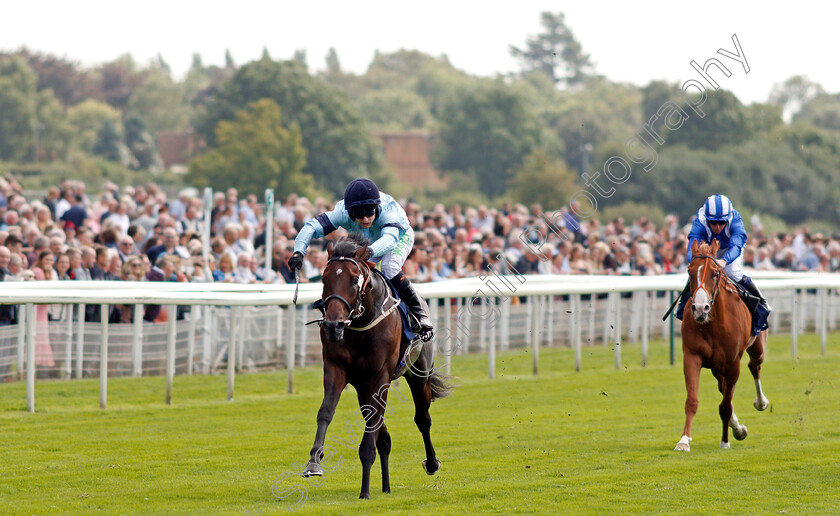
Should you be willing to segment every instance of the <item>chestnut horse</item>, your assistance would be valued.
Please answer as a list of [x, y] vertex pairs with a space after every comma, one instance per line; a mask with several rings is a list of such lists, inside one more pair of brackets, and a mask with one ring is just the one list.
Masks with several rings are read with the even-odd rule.
[[[317, 415], [317, 428], [315, 440], [302, 476], [322, 476], [326, 431], [332, 419], [341, 394], [348, 382], [357, 392], [361, 416], [365, 421], [365, 430], [359, 446], [359, 455], [362, 465], [362, 484], [360, 498], [370, 498], [370, 472], [378, 450], [381, 464], [383, 492], [390, 493], [388, 459], [391, 447], [390, 435], [384, 423], [387, 399], [392, 374], [407, 345], [402, 332], [401, 318], [395, 306], [397, 302], [383, 276], [373, 270], [367, 260], [371, 253], [367, 240], [357, 234], [339, 240], [333, 248], [332, 241], [328, 248], [328, 263], [322, 276], [323, 288], [322, 294], [324, 319], [320, 322], [324, 375], [324, 398]], [[430, 403], [434, 400], [446, 396], [451, 388], [444, 377], [433, 368], [432, 345], [427, 345], [405, 376], [411, 391], [415, 407], [415, 422], [423, 437], [426, 458], [421, 464], [428, 475], [435, 474], [440, 466], [430, 439]], [[394, 395], [402, 397], [398, 390]], [[361, 421], [357, 412], [356, 421]]]
[[692, 259], [688, 268], [690, 279], [690, 290], [689, 305], [693, 313], [683, 318], [682, 333], [684, 372], [687, 395], [685, 406], [686, 419], [683, 435], [674, 450], [690, 451], [692, 421], [698, 407], [698, 382], [701, 368], [709, 368], [718, 382], [718, 387], [723, 397], [718, 409], [723, 427], [721, 443], [721, 449], [729, 449], [728, 428], [732, 428], [734, 437], [739, 441], [747, 437], [747, 428], [739, 422], [733, 410], [732, 401], [735, 386], [740, 374], [741, 357], [746, 349], [750, 357], [749, 368], [754, 378], [757, 396], [752, 405], [761, 412], [770, 405], [762, 391], [759, 377], [768, 330], [761, 331], [756, 337], [751, 337], [752, 318], [746, 304], [741, 300], [737, 290], [715, 259], [720, 243], [715, 239], [711, 245], [694, 243], [692, 247]]

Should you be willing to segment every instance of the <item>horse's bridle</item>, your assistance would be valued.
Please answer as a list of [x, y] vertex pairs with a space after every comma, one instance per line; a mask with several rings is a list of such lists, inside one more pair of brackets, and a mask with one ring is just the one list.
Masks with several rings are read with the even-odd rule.
[[337, 261], [348, 262], [354, 264], [359, 270], [360, 274], [356, 282], [357, 288], [357, 292], [355, 305], [353, 306], [343, 297], [337, 294], [333, 294], [323, 299], [324, 312], [325, 312], [328, 301], [334, 298], [339, 300], [344, 303], [349, 311], [348, 319], [344, 321], [346, 325], [359, 318], [364, 314], [365, 309], [362, 303], [363, 297], [370, 282], [370, 275], [365, 273], [365, 267], [352, 258], [346, 257], [334, 257], [328, 260], [328, 264]]
[[[713, 305], [715, 299], [719, 288], [721, 277], [726, 273], [722, 274], [718, 273], [717, 279], [715, 283], [714, 291], [712, 292], [710, 301], [709, 302], [710, 310]], [[704, 285], [705, 281], [706, 273], [708, 269], [704, 267], [703, 276], [698, 285], [698, 288], [693, 291], [690, 299], [693, 306], [693, 299], [696, 294], [697, 290]], [[716, 262], [716, 258], [708, 255], [698, 255], [691, 258], [691, 262], [699, 258], [705, 259], [706, 260], [710, 259]]]

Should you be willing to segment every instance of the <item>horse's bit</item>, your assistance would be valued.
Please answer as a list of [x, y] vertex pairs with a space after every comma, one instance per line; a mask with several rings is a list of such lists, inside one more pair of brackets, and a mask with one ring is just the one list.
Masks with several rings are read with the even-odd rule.
[[[349, 311], [348, 319], [343, 322], [347, 325], [362, 316], [365, 312], [365, 308], [362, 301], [366, 289], [370, 281], [370, 276], [365, 274], [364, 269], [360, 264], [353, 259], [348, 257], [334, 257], [329, 260], [328, 264], [334, 261], [345, 261], [354, 264], [359, 270], [360, 274], [356, 282], [357, 288], [357, 293], [355, 306], [351, 306], [349, 302], [343, 297], [337, 294], [333, 294], [322, 300], [321, 310], [325, 312], [326, 304], [329, 300], [334, 298], [339, 300], [345, 304]], [[306, 324], [316, 323], [320, 326], [325, 321], [323, 319], [314, 321]]]

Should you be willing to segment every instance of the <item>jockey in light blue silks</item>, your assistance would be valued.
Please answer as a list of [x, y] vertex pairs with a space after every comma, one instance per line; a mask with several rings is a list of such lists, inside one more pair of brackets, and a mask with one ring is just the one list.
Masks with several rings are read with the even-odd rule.
[[361, 233], [371, 241], [372, 261], [381, 261], [381, 271], [394, 287], [416, 320], [415, 332], [425, 343], [432, 338], [434, 329], [421, 299], [402, 271], [402, 267], [412, 249], [414, 241], [414, 232], [401, 205], [391, 196], [380, 192], [374, 182], [368, 179], [355, 179], [346, 186], [343, 200], [337, 202], [333, 210], [316, 216], [304, 225], [295, 240], [294, 252], [288, 263], [292, 271], [300, 269], [307, 248], [312, 239], [324, 236], [342, 227], [351, 232]]
[[[717, 194], [708, 197], [703, 206], [699, 209], [688, 236], [688, 250], [686, 258], [688, 264], [692, 258], [692, 246], [694, 242], [710, 244], [715, 239], [719, 240], [720, 246], [716, 260], [726, 273], [729, 278], [743, 286], [749, 293], [760, 299], [761, 306], [769, 313], [771, 309], [768, 305], [766, 300], [750, 277], [743, 274], [743, 248], [747, 241], [747, 234], [741, 216], [737, 210], [733, 209], [731, 201], [724, 195]], [[684, 295], [675, 316], [681, 320], [688, 296]]]

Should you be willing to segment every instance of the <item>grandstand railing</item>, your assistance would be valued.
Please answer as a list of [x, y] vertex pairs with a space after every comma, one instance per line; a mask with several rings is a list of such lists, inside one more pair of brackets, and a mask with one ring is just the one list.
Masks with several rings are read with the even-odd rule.
[[[288, 369], [288, 391], [293, 392], [294, 368], [321, 362], [318, 327], [303, 324], [321, 316], [309, 305], [320, 297], [321, 284], [301, 284], [297, 308], [291, 306], [295, 286], [148, 282], [43, 282], [2, 283], [2, 303], [19, 305], [19, 324], [0, 327], [0, 381], [27, 380], [27, 409], [34, 411], [35, 378], [69, 378], [100, 377], [100, 407], [107, 406], [107, 379], [112, 376], [166, 375], [166, 402], [171, 404], [174, 375], [227, 373], [228, 399], [233, 397], [235, 373], [272, 368]], [[539, 371], [539, 349], [545, 346], [569, 346], [575, 349], [575, 368], [580, 369], [582, 345], [614, 345], [615, 367], [622, 367], [622, 341], [641, 342], [641, 365], [647, 364], [648, 341], [655, 335], [670, 341], [672, 364], [674, 335], [679, 335], [679, 322], [660, 320], [675, 295], [685, 286], [686, 275], [640, 276], [596, 276], [571, 275], [487, 276], [416, 285], [419, 292], [430, 301], [431, 314], [438, 330], [435, 345], [437, 366], [450, 373], [452, 354], [488, 353], [488, 376], [495, 376], [495, 352], [526, 347], [532, 350], [534, 375]], [[797, 355], [797, 336], [805, 332], [819, 333], [824, 354], [828, 330], [836, 329], [840, 312], [840, 275], [780, 272], [752, 273], [774, 309], [770, 321], [771, 333], [790, 332], [792, 357]], [[167, 305], [168, 323], [147, 323], [137, 316], [131, 324], [84, 322], [85, 305], [101, 305], [101, 315], [116, 305], [133, 305], [139, 315], [147, 304]], [[52, 305], [53, 321], [37, 321], [37, 305]], [[28, 357], [35, 356], [35, 365], [29, 368]]]

